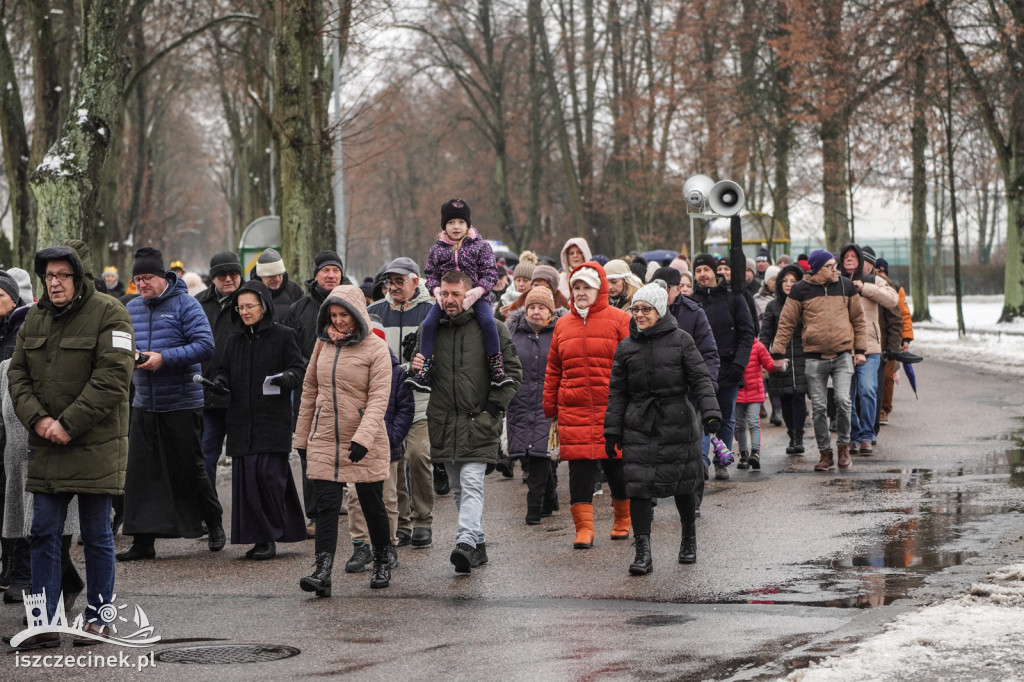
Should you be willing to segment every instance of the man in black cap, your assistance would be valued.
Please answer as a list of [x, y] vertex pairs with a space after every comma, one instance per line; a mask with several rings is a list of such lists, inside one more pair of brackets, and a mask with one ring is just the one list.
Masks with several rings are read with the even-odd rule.
[[[296, 331], [300, 349], [307, 363], [311, 355], [318, 336], [317, 319], [321, 305], [333, 289], [341, 284], [353, 284], [344, 274], [342, 261], [335, 251], [325, 250], [315, 255], [313, 277], [305, 282], [308, 294], [292, 304], [288, 314], [283, 323]], [[303, 494], [305, 511], [310, 521], [307, 527], [308, 535], [313, 538], [313, 521], [316, 512], [311, 484], [306, 477], [306, 461], [302, 457], [301, 464], [303, 476]], [[296, 391], [293, 403], [293, 419], [297, 417], [300, 405], [301, 391]]]
[[222, 523], [223, 512], [212, 482], [203, 467], [202, 434], [203, 388], [192, 381], [204, 362], [214, 357], [214, 341], [208, 320], [197, 300], [189, 295], [185, 283], [172, 271], [165, 271], [160, 250], [142, 246], [136, 253], [131, 275], [140, 295], [127, 304], [136, 336], [137, 363], [133, 378], [136, 390], [133, 398], [125, 483], [124, 534], [134, 536], [130, 548], [116, 555], [118, 561], [134, 561], [155, 558], [155, 538], [201, 537], [203, 522], [209, 531], [208, 548], [219, 552], [227, 542]]
[[[225, 345], [230, 334], [237, 326], [230, 313], [234, 294], [242, 284], [242, 267], [237, 256], [232, 251], [222, 251], [213, 255], [210, 261], [209, 275], [212, 281], [211, 285], [196, 296], [208, 320], [214, 336], [215, 350], [220, 351]], [[230, 401], [229, 396], [216, 393], [204, 386], [205, 397], [203, 412], [203, 439], [202, 443], [205, 469], [216, 492], [216, 467], [222, 451], [226, 432], [227, 409]], [[202, 370], [205, 376], [214, 365], [215, 357], [203, 362]]]
[[[711, 254], [703, 253], [694, 258], [694, 292], [692, 297], [704, 310], [713, 333], [721, 364], [717, 379], [717, 396], [722, 414], [721, 424], [716, 436], [730, 449], [734, 432], [733, 412], [756, 333], [753, 318], [743, 295], [730, 291], [728, 276], [722, 280], [716, 275], [715, 268], [722, 265]], [[726, 464], [715, 461], [715, 478], [726, 481], [729, 477]], [[698, 508], [703, 494], [703, 477], [699, 477], [697, 486]], [[708, 452], [705, 444], [703, 451]]]
[[[426, 416], [429, 393], [415, 392], [416, 404], [414, 422], [406, 438], [402, 464], [399, 468], [398, 493], [399, 520], [397, 533], [400, 546], [410, 544], [415, 548], [429, 547], [432, 542], [432, 512], [434, 504], [434, 492]], [[386, 296], [369, 307], [369, 313], [380, 316], [388, 345], [408, 370], [418, 347], [417, 330], [434, 303], [421, 281], [418, 263], [407, 257], [399, 257], [390, 262], [382, 272], [386, 277]], [[406, 483], [406, 465], [408, 465], [408, 487]]]

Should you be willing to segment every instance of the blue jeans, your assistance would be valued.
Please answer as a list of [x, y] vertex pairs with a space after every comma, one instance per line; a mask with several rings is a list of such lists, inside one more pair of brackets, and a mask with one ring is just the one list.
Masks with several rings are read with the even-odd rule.
[[464, 543], [474, 547], [486, 541], [482, 526], [482, 520], [484, 497], [484, 479], [487, 465], [483, 462], [470, 462], [466, 463], [444, 463], [450, 481], [451, 491], [458, 513], [458, 527], [456, 543]]
[[850, 391], [854, 401], [851, 422], [851, 435], [850, 440], [854, 442], [873, 441], [875, 437], [875, 425], [877, 406], [878, 373], [880, 362], [880, 354], [868, 354], [865, 362], [855, 368], [855, 377]]
[[[61, 546], [68, 505], [76, 495], [75, 493], [35, 493], [33, 500], [33, 517], [30, 542], [32, 585], [33, 594], [40, 594], [45, 588], [48, 623], [53, 617], [61, 591]], [[87, 610], [86, 618], [97, 617], [103, 604], [109, 603], [114, 595], [115, 563], [115, 550], [110, 518], [112, 495], [77, 493], [79, 509], [81, 536], [84, 546], [88, 605], [94, 608]], [[68, 613], [69, 623], [73, 620]]]
[[205, 409], [202, 411], [203, 423], [202, 448], [204, 460], [204, 467], [208, 475], [216, 497], [216, 466], [221, 454], [226, 434], [226, 409]]
[[836, 406], [837, 446], [849, 444], [851, 427], [851, 383], [854, 372], [853, 357], [848, 351], [832, 359], [807, 358], [805, 362], [805, 370], [808, 392], [812, 405], [814, 431], [819, 451], [831, 450], [831, 442], [827, 404], [828, 400], [828, 378], [832, 379]]

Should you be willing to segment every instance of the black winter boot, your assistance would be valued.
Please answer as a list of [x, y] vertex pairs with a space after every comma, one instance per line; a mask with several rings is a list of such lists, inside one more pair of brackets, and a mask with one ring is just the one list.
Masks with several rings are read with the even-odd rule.
[[803, 443], [804, 435], [804, 429], [798, 429], [794, 431], [794, 454], [804, 454], [805, 450]]
[[389, 545], [385, 545], [380, 547], [373, 547], [373, 568], [369, 586], [373, 589], [385, 588], [389, 587], [391, 574]]
[[331, 575], [334, 559], [334, 553], [328, 552], [320, 552], [315, 555], [314, 571], [310, 576], [304, 577], [300, 580], [300, 588], [304, 591], [311, 592], [315, 592], [318, 597], [331, 597]]
[[365, 542], [360, 542], [354, 545], [354, 550], [352, 555], [346, 563], [344, 569], [346, 573], [353, 573], [362, 572], [372, 560], [372, 553], [369, 544]]
[[633, 563], [629, 567], [629, 575], [645, 575], [651, 573], [653, 569], [652, 557], [650, 539], [650, 535], [638, 535], [634, 536], [635, 556]]
[[679, 513], [682, 530], [682, 537], [678, 560], [682, 564], [696, 563], [696, 529], [695, 522], [700, 513], [695, 504], [695, 499], [684, 499], [682, 504], [678, 503], [679, 498], [677, 496], [677, 508]]
[[740, 453], [739, 461], [737, 465], [737, 469], [747, 469], [750, 467], [749, 460], [749, 454], [746, 450], [741, 450]]
[[490, 370], [491, 386], [496, 387], [502, 387], [512, 384], [514, 380], [505, 373], [502, 353], [487, 354], [488, 365]]
[[696, 534], [695, 523], [691, 521], [689, 524], [683, 522], [682, 533], [682, 537], [678, 560], [680, 564], [691, 564], [696, 562]]
[[752, 449], [749, 459], [749, 463], [750, 469], [755, 470], [760, 470], [759, 450], [755, 449]]
[[785, 452], [789, 455], [796, 454], [795, 437], [795, 430], [789, 428], [788, 432], [789, 438], [789, 443], [786, 448]]
[[432, 368], [434, 361], [432, 358], [424, 359], [424, 363], [421, 369], [411, 372], [409, 376], [405, 381], [406, 386], [415, 391], [429, 393], [431, 389], [430, 385]]

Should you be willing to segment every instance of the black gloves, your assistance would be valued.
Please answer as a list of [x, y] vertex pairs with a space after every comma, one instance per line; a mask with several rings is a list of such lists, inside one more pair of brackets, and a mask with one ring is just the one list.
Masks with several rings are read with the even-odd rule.
[[736, 364], [731, 363], [720, 368], [719, 377], [719, 384], [724, 383], [739, 386], [743, 386], [743, 377], [745, 368]]
[[277, 386], [287, 389], [291, 389], [291, 376], [289, 372], [285, 372], [278, 376], [270, 379], [269, 384]]
[[484, 411], [488, 413], [496, 419], [500, 419], [502, 410], [497, 404], [491, 401], [487, 401], [484, 407]]
[[210, 390], [219, 395], [227, 395], [231, 392], [228, 387], [227, 380], [223, 377], [217, 377], [212, 383]]
[[608, 459], [617, 459], [619, 455], [616, 450], [618, 443], [615, 439], [605, 439], [605, 452]]
[[357, 463], [363, 459], [368, 452], [366, 447], [354, 441], [351, 441], [349, 458], [352, 463]]
[[418, 333], [414, 331], [409, 333], [402, 341], [401, 347], [402, 349], [401, 355], [403, 362], [411, 362], [418, 351], [419, 343]]
[[721, 424], [721, 420], [713, 417], [704, 420], [704, 431], [707, 436], [715, 435], [719, 431]]

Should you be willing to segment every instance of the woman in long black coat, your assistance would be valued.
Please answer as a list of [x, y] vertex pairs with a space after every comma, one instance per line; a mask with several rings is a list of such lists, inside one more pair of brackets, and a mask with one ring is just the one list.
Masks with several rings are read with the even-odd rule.
[[306, 369], [294, 330], [274, 322], [274, 308], [270, 292], [261, 281], [249, 281], [236, 292], [232, 312], [239, 330], [230, 335], [224, 348], [220, 349], [214, 381], [231, 392], [227, 416], [227, 453], [232, 459], [232, 544], [254, 544], [245, 557], [258, 560], [273, 558], [276, 554], [276, 542], [298, 542], [306, 539], [305, 522], [288, 459], [292, 444], [291, 391], [300, 385]]
[[[768, 374], [768, 390], [771, 395], [778, 395], [781, 401], [783, 418], [791, 441], [786, 449], [787, 454], [803, 454], [804, 425], [807, 415], [806, 399], [807, 389], [805, 371], [805, 357], [802, 341], [802, 326], [798, 324], [786, 349], [786, 358], [790, 361], [786, 371], [772, 372]], [[790, 264], [779, 272], [776, 282], [775, 298], [767, 304], [763, 316], [759, 339], [766, 348], [770, 348], [776, 334], [780, 316], [792, 285], [801, 280], [804, 273], [800, 265]]]
[[614, 357], [604, 429], [608, 457], [617, 457], [616, 445], [621, 449], [626, 490], [635, 539], [636, 556], [629, 568], [630, 575], [643, 575], [652, 571], [650, 535], [653, 516], [652, 498], [673, 496], [682, 524], [682, 539], [679, 556], [679, 563], [693, 563], [696, 559], [694, 484], [702, 474], [701, 449], [702, 429], [696, 406], [707, 432], [715, 432], [722, 417], [708, 370], [692, 337], [678, 328], [676, 317], [667, 314], [667, 292], [662, 282], [656, 281], [638, 290], [632, 298], [630, 336], [619, 344]]

